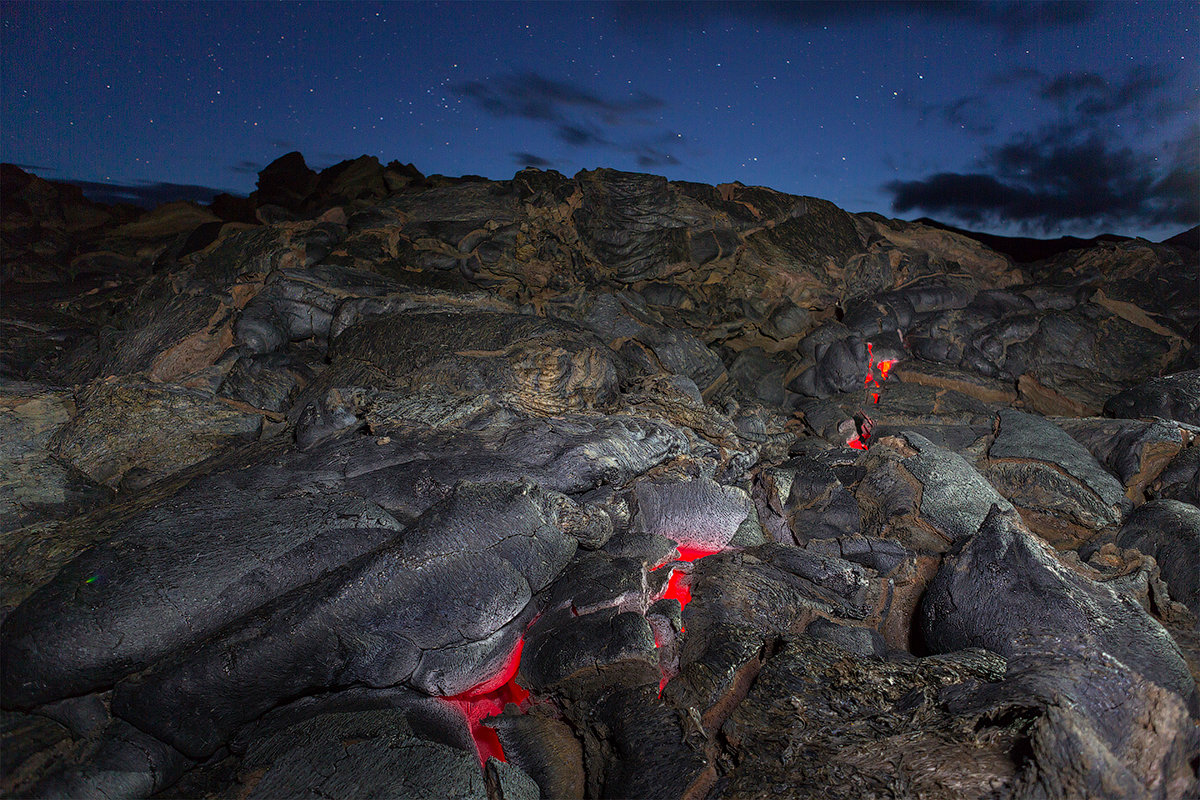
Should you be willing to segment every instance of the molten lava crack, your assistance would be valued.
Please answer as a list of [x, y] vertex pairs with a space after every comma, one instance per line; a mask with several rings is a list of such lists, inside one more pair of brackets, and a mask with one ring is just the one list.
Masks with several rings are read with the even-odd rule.
[[[684, 581], [686, 574], [672, 567], [671, 575], [669, 579], [666, 591], [663, 596], [664, 599], [675, 599], [680, 603], [681, 609], [687, 606], [691, 599], [691, 593], [690, 588]], [[681, 546], [676, 549], [680, 556], [671, 563], [677, 563], [681, 561], [691, 563], [721, 551], [685, 547]], [[664, 669], [659, 686], [659, 695], [671, 677]], [[655, 647], [661, 647], [662, 643], [655, 634]]]
[[[502, 669], [495, 675], [463, 693], [442, 699], [459, 708], [466, 718], [481, 764], [485, 765], [489, 756], [506, 762], [502, 746], [496, 733], [493, 729], [482, 724], [483, 720], [499, 715], [509, 703], [515, 704], [523, 711], [529, 708], [530, 692], [516, 683], [524, 642], [523, 638], [517, 643]], [[673, 568], [664, 597], [678, 600], [682, 609], [691, 601], [690, 587], [684, 582], [685, 573]], [[721, 551], [684, 547], [677, 547], [679, 556], [670, 563], [686, 562], [691, 563]], [[660, 682], [660, 693], [669, 678], [665, 674]], [[656, 646], [662, 645], [656, 639]]]
[[[887, 359], [876, 362], [872, 343], [867, 341], [868, 362], [863, 386], [881, 388], [881, 382], [886, 380], [895, 364], [896, 359]], [[853, 449], [867, 450], [871, 432], [870, 419], [864, 413], [862, 422], [857, 425], [857, 433], [845, 443]], [[880, 391], [871, 392], [872, 402], [878, 404], [880, 397]]]
[[515, 703], [523, 710], [528, 707], [530, 693], [516, 683], [515, 677], [520, 665], [520, 658], [524, 643], [523, 638], [516, 645], [501, 671], [491, 678], [460, 694], [444, 698], [445, 701], [459, 708], [466, 717], [481, 763], [485, 765], [489, 757], [494, 757], [501, 761], [506, 761], [502, 746], [494, 730], [482, 724], [482, 720], [499, 715], [508, 703]]
[[[686, 606], [691, 598], [690, 588], [682, 582], [685, 574], [673, 568], [672, 572], [664, 598], [675, 599], [680, 602], [681, 608]], [[683, 547], [681, 546], [677, 548], [679, 555], [675, 562], [686, 562], [691, 563], [721, 551]]]

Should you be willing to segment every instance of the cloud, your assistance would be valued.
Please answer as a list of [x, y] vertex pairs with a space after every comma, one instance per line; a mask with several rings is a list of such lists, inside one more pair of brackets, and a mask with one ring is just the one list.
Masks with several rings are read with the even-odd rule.
[[930, 213], [949, 213], [962, 220], [977, 223], [1001, 214], [1016, 219], [1035, 205], [1035, 199], [1030, 192], [1005, 185], [992, 176], [983, 174], [938, 173], [922, 180], [912, 181], [892, 181], [885, 185], [886, 189], [894, 194], [892, 210], [898, 213], [921, 209]]
[[884, 19], [890, 24], [900, 17], [935, 21], [966, 22], [998, 29], [1011, 38], [1017, 38], [1033, 30], [1069, 26], [1085, 21], [1094, 15], [1096, 4], [1091, 2], [1058, 2], [1051, 0], [1036, 2], [980, 2], [931, 2], [927, 0], [893, 0], [889, 2], [846, 2], [830, 0], [809, 0], [805, 2], [747, 2], [725, 3], [659, 2], [616, 2], [617, 19], [636, 30], [649, 25], [699, 27], [712, 18], [735, 17], [801, 27], [836, 25], [853, 25]]
[[987, 102], [983, 96], [976, 94], [959, 98], [944, 104], [923, 107], [922, 111], [935, 112], [945, 123], [974, 134], [985, 135], [992, 133], [996, 129]]
[[521, 151], [512, 153], [513, 158], [516, 163], [523, 167], [547, 168], [553, 166], [554, 162], [531, 153]]
[[[1184, 98], [1171, 94], [1171, 76], [1159, 66], [1139, 65], [1127, 70], [1123, 75], [1111, 80], [1097, 73], [1084, 71], [1070, 71], [1051, 76], [1034, 69], [1018, 69], [995, 76], [987, 82], [996, 90], [1023, 91], [1040, 100], [1048, 101], [1057, 114], [1056, 125], [1062, 138], [1088, 135], [1101, 125], [1119, 116], [1124, 124], [1141, 129], [1160, 125], [1185, 108]], [[955, 128], [981, 136], [993, 134], [1002, 115], [996, 108], [1005, 104], [995, 96], [977, 93], [937, 103], [904, 102], [920, 113], [923, 119], [936, 118]]]
[[1195, 224], [1200, 218], [1200, 136], [1193, 135], [1168, 144], [1164, 149], [1164, 156], [1168, 166], [1165, 172], [1151, 187], [1150, 192], [1152, 197], [1170, 202], [1173, 198], [1178, 198], [1182, 206], [1191, 205], [1190, 220], [1182, 220], [1186, 224]]
[[1179, 104], [1168, 101], [1162, 92], [1170, 85], [1170, 78], [1162, 68], [1149, 65], [1139, 65], [1130, 69], [1121, 80], [1114, 83], [1093, 72], [1067, 72], [1045, 81], [1040, 90], [1041, 97], [1059, 103], [1065, 111], [1084, 117], [1110, 115], [1129, 110], [1138, 113], [1170, 114]]
[[[900, 214], [920, 209], [929, 214], [948, 215], [971, 224], [994, 222], [1016, 223], [1029, 232], [1052, 232], [1061, 225], [1084, 226], [1195, 224], [1200, 218], [1200, 184], [1197, 128], [1185, 115], [1186, 101], [1164, 68], [1140, 64], [1112, 77], [1084, 70], [1050, 74], [1029, 71], [1001, 76], [992, 82], [1025, 94], [1051, 111], [1051, 117], [1040, 126], [997, 142], [981, 143], [981, 153], [969, 169], [953, 172], [941, 171], [916, 180], [896, 180], [883, 186], [893, 197], [892, 209]], [[996, 113], [980, 95], [970, 95], [944, 105], [918, 106], [923, 113], [937, 112], [947, 122], [986, 136], [986, 125], [976, 124]], [[1174, 130], [1178, 139], [1161, 144]], [[1018, 97], [990, 102], [1024, 102]]]
[[659, 99], [640, 91], [628, 99], [606, 98], [583, 88], [563, 81], [553, 80], [532, 72], [504, 76], [488, 81], [471, 81], [456, 85], [454, 89], [457, 93], [474, 101], [485, 111], [497, 117], [513, 116], [542, 121], [561, 122], [576, 112], [597, 115], [608, 125], [621, 125], [637, 114], [663, 107], [664, 103]]
[[224, 190], [206, 186], [165, 182], [139, 182], [132, 184], [122, 184], [76, 180], [66, 180], [62, 182], [79, 187], [87, 198], [97, 202], [109, 204], [127, 203], [147, 208], [152, 208], [165, 203], [181, 200], [203, 203], [210, 203], [215, 196], [227, 192]]
[[264, 169], [266, 165], [257, 162], [246, 160], [241, 160], [228, 168], [232, 171], [241, 174], [254, 174], [256, 175]]
[[606, 139], [596, 130], [573, 124], [564, 124], [558, 126], [555, 133], [558, 138], [572, 146], [608, 145], [612, 143]]
[[667, 166], [677, 166], [681, 164], [680, 159], [672, 153], [665, 149], [648, 143], [642, 143], [627, 149], [635, 156], [638, 165], [645, 168]]
[[1096, 136], [1079, 142], [1058, 140], [1049, 129], [1040, 136], [1024, 136], [987, 150], [983, 162], [984, 171], [969, 173], [939, 173], [920, 180], [890, 182], [883, 187], [893, 194], [892, 211], [904, 213], [919, 209], [931, 214], [947, 214], [968, 223], [1013, 222], [1028, 231], [1052, 232], [1066, 223], [1086, 223], [1092, 225], [1194, 225], [1200, 218], [1200, 198], [1194, 188], [1200, 184], [1193, 139], [1175, 143], [1163, 169], [1161, 160], [1148, 153], [1111, 145]]
[[1069, 72], [1060, 75], [1044, 84], [1041, 90], [1042, 97], [1057, 101], [1061, 101], [1083, 92], [1108, 89], [1108, 83], [1103, 77], [1095, 73], [1087, 72]]
[[[544, 124], [552, 136], [572, 148], [598, 148], [631, 155], [640, 167], [650, 167], [681, 164], [675, 150], [685, 144], [684, 136], [671, 131], [645, 132], [653, 123], [648, 114], [666, 107], [662, 100], [644, 92], [636, 92], [627, 97], [606, 96], [572, 83], [548, 78], [533, 72], [523, 72], [490, 79], [464, 82], [452, 88], [458, 94], [471, 100], [487, 113], [500, 118], [520, 118]], [[515, 154], [519, 162], [530, 153]]]
[[7, 162], [27, 172], [34, 173], [39, 173], [43, 172], [50, 173], [54, 173], [59, 171], [57, 168], [41, 165], [23, 163]]
[[1016, 67], [995, 75], [988, 80], [989, 84], [995, 87], [1003, 88], [1033, 84], [1045, 80], [1045, 74], [1038, 69], [1026, 67]]

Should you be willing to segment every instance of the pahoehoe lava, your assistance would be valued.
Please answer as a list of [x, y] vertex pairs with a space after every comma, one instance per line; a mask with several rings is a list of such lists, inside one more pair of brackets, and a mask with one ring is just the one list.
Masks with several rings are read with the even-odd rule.
[[810, 798], [1190, 798], [1200, 791], [1200, 507], [1200, 260], [1192, 239], [1107, 241], [1022, 264], [954, 230], [843, 211], [828, 202], [735, 183], [709, 186], [599, 168], [568, 176], [527, 168], [506, 181], [422, 175], [414, 166], [362, 157], [316, 173], [295, 153], [265, 168], [252, 196], [139, 209], [90, 203], [76, 190], [3, 165], [0, 380], [2, 794], [15, 797]]

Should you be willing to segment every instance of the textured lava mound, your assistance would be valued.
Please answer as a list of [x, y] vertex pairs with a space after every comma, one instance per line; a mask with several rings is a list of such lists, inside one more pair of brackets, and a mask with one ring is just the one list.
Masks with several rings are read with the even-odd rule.
[[567, 176], [526, 169], [509, 181], [433, 176], [365, 157], [315, 173], [294, 153], [266, 167], [252, 196], [142, 210], [100, 205], [6, 164], [0, 171], [3, 303], [0, 319], [0, 703], [3, 721], [1, 793], [37, 797], [761, 798], [1186, 798], [1199, 792], [1200, 385], [1197, 251], [1180, 242], [1103, 241], [1022, 264], [957, 231], [845, 212], [825, 201], [736, 184], [706, 186], [605, 169]]

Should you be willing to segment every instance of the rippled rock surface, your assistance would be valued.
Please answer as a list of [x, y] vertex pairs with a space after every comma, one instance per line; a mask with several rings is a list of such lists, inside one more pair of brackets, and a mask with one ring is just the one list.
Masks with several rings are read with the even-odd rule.
[[143, 211], [90, 204], [76, 191], [3, 167], [3, 312], [0, 316], [0, 688], [3, 794], [28, 797], [810, 798], [1187, 798], [1199, 792], [1200, 562], [1197, 252], [1184, 246], [1124, 240], [1019, 264], [966, 236], [739, 183], [707, 186], [601, 169], [573, 176], [525, 169], [508, 181], [424, 176], [412, 166], [361, 157], [316, 173], [293, 153], [265, 168], [254, 195]]

